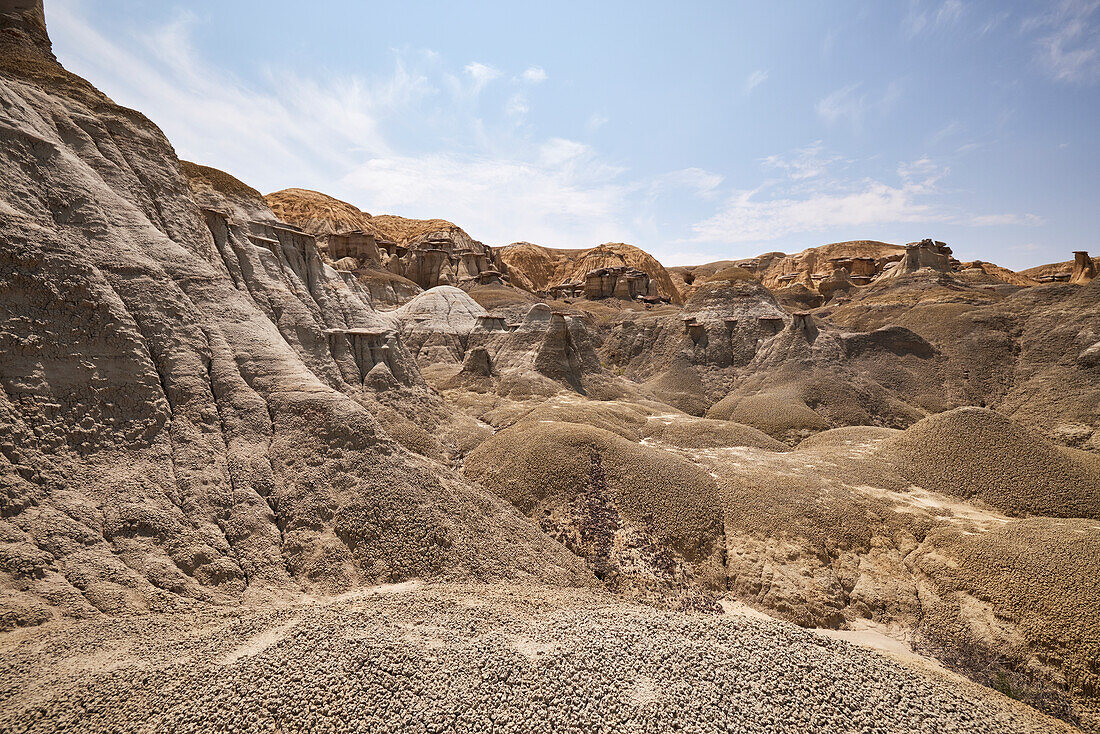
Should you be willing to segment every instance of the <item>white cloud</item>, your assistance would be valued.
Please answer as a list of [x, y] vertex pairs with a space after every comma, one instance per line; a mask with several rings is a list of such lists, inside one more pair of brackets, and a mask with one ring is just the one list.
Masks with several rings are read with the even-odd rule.
[[[162, 127], [182, 157], [218, 167], [265, 191], [291, 186], [314, 188], [352, 202], [367, 211], [455, 220], [475, 237], [496, 244], [525, 239], [563, 247], [592, 246], [602, 241], [635, 239], [636, 197], [649, 186], [649, 180], [631, 180], [623, 167], [606, 162], [591, 146], [559, 137], [532, 139], [522, 123], [532, 108], [526, 92], [515, 92], [496, 110], [480, 108], [476, 95], [505, 73], [481, 61], [452, 67], [438, 53], [421, 50], [396, 52], [392, 71], [376, 76], [336, 75], [262, 68], [259, 81], [247, 81], [207, 62], [192, 43], [202, 30], [195, 16], [183, 13], [160, 27], [101, 32], [87, 6], [77, 0], [55, 0], [49, 11], [55, 51], [70, 69], [88, 78], [119, 102], [140, 109]], [[520, 73], [532, 84], [546, 76], [537, 66]]]
[[766, 81], [769, 75], [766, 70], [756, 70], [747, 77], [745, 84], [745, 89], [746, 93], [751, 93], [754, 89], [765, 81]]
[[760, 197], [761, 190], [735, 191], [715, 215], [692, 226], [697, 240], [708, 242], [728, 242], [768, 241], [792, 234], [825, 231], [831, 229], [852, 229], [888, 223], [935, 221], [942, 218], [927, 204], [918, 203], [912, 190], [905, 186], [898, 187], [871, 180], [862, 182], [858, 190], [840, 193], [817, 191], [801, 198], [786, 197], [767, 199]]
[[255, 172], [257, 181], [283, 170], [300, 171], [304, 180], [336, 164], [352, 149], [384, 155], [391, 147], [380, 126], [386, 114], [400, 114], [406, 106], [436, 91], [423, 76], [408, 71], [399, 62], [390, 76], [372, 80], [333, 75], [320, 79], [304, 79], [291, 73], [268, 75], [267, 84], [249, 84], [223, 70], [211, 67], [195, 52], [189, 41], [197, 21], [186, 13], [128, 44], [116, 43], [100, 33], [82, 12], [83, 4], [59, 1], [51, 5], [50, 22], [55, 51], [69, 68], [86, 77], [120, 103], [136, 107], [162, 125], [182, 157], [189, 157], [224, 167], [240, 176]]
[[671, 190], [680, 189], [688, 191], [698, 198], [705, 200], [713, 199], [718, 193], [718, 189], [724, 180], [722, 175], [695, 167], [690, 167], [663, 174], [653, 178], [650, 184], [650, 191], [653, 197]]
[[898, 175], [908, 189], [914, 193], [931, 193], [935, 191], [937, 183], [949, 173], [949, 168], [937, 163], [926, 156], [914, 161], [900, 163], [897, 170]]
[[974, 226], [1034, 226], [1042, 223], [1042, 219], [1034, 214], [1008, 214], [974, 215], [962, 212], [943, 202], [939, 182], [949, 174], [949, 168], [926, 156], [898, 164], [895, 182], [866, 177], [853, 179], [843, 176], [844, 170], [857, 163], [825, 150], [819, 141], [786, 154], [769, 156], [761, 161], [765, 170], [779, 170], [784, 178], [766, 181], [754, 189], [739, 189], [726, 192], [716, 213], [692, 225], [693, 242], [730, 244], [748, 242], [766, 242], [792, 235], [836, 231], [852, 238], [866, 236], [868, 229], [897, 224], [941, 222]]
[[339, 188], [355, 193], [357, 200], [373, 202], [378, 210], [425, 216], [430, 212], [458, 222], [474, 236], [494, 244], [504, 244], [520, 238], [553, 246], [592, 246], [602, 241], [619, 240], [630, 234], [620, 222], [629, 188], [616, 180], [620, 171], [601, 164], [587, 147], [569, 140], [551, 140], [541, 147], [533, 159], [505, 159], [444, 153], [421, 156], [398, 156], [368, 160], [342, 179]]
[[521, 93], [516, 93], [510, 96], [505, 106], [505, 114], [518, 121], [524, 119], [529, 112], [530, 108], [526, 96]]
[[1034, 42], [1039, 65], [1054, 79], [1061, 82], [1080, 83], [1094, 83], [1100, 80], [1100, 0], [1061, 0], [1045, 13], [1025, 19], [1022, 30], [1039, 34]]
[[494, 67], [478, 62], [472, 62], [467, 64], [464, 70], [473, 80], [473, 92], [475, 95], [491, 82], [501, 76], [501, 72]]
[[547, 72], [541, 67], [537, 66], [533, 66], [528, 68], [523, 72], [522, 77], [524, 81], [535, 84], [545, 81], [548, 77]]

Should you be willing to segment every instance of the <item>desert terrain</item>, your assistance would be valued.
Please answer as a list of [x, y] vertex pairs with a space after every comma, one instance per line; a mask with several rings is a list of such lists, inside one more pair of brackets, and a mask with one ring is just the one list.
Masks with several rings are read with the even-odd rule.
[[1023, 271], [956, 259], [948, 245], [917, 233], [909, 244], [857, 240], [676, 268], [625, 242], [564, 251], [526, 242], [488, 246], [453, 222], [370, 213], [320, 192], [294, 188], [264, 194], [226, 172], [180, 159], [158, 126], [64, 69], [53, 56], [40, 2], [0, 1], [0, 732], [297, 731], [1100, 732], [1100, 276], [1087, 252]]

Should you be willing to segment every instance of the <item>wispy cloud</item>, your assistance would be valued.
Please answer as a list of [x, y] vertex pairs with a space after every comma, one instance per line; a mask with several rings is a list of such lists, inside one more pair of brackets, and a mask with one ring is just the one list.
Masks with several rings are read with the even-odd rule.
[[1083, 83], [1095, 83], [1100, 81], [1100, 6], [1099, 0], [1062, 0], [1045, 12], [1025, 19], [1022, 25], [1023, 31], [1038, 34], [1034, 41], [1038, 63], [1051, 77], [1060, 82]]
[[774, 240], [790, 234], [821, 232], [833, 229], [853, 229], [887, 223], [926, 222], [944, 218], [927, 205], [916, 202], [913, 191], [905, 186], [893, 186], [867, 179], [856, 190], [833, 193], [821, 190], [799, 198], [790, 197], [766, 198], [765, 190], [735, 191], [715, 215], [692, 226], [697, 239], [701, 241], [730, 243]]
[[846, 122], [859, 132], [870, 115], [883, 115], [889, 112], [900, 97], [900, 84], [892, 81], [880, 95], [870, 94], [864, 91], [862, 83], [857, 83], [845, 86], [834, 91], [818, 102], [815, 109], [820, 118], [830, 124]]
[[1042, 223], [1042, 219], [1034, 214], [994, 214], [976, 215], [960, 211], [944, 201], [939, 184], [950, 172], [948, 167], [926, 156], [899, 164], [891, 176], [851, 178], [844, 174], [854, 162], [824, 149], [819, 141], [786, 154], [769, 156], [761, 161], [765, 172], [781, 172], [784, 176], [766, 180], [754, 189], [737, 189], [725, 192], [716, 213], [692, 225], [693, 241], [707, 243], [767, 242], [793, 235], [838, 231], [853, 237], [864, 236], [869, 228], [910, 223], [947, 223], [970, 226], [1034, 226]]
[[610, 118], [605, 114], [601, 112], [596, 112], [591, 115], [586, 122], [585, 126], [587, 131], [591, 133], [597, 131], [609, 122]]
[[926, 143], [930, 146], [936, 146], [944, 141], [957, 135], [962, 132], [963, 127], [958, 120], [952, 120], [942, 126], [931, 135], [930, 135]]
[[505, 106], [505, 114], [518, 122], [525, 118], [530, 110], [526, 95], [518, 92], [510, 96]]
[[939, 2], [926, 2], [922, 0], [910, 0], [908, 11], [904, 19], [903, 26], [907, 34], [912, 38], [924, 32], [956, 24], [962, 17], [965, 9], [961, 0], [943, 0]]
[[824, 151], [823, 142], [819, 140], [807, 146], [785, 154], [774, 154], [763, 159], [762, 163], [767, 167], [782, 170], [792, 181], [798, 181], [814, 178], [822, 175], [834, 164], [844, 159], [840, 155]]
[[979, 215], [973, 217], [966, 223], [975, 226], [983, 227], [992, 226], [1041, 226], [1044, 222], [1043, 218], [1032, 213], [1016, 214], [1007, 214]]
[[501, 72], [494, 67], [478, 62], [472, 62], [467, 64], [464, 70], [473, 80], [474, 87], [472, 91], [476, 94], [491, 82], [501, 76]]
[[623, 171], [600, 161], [592, 149], [573, 141], [553, 139], [537, 147], [529, 157], [509, 159], [447, 153], [413, 156], [376, 157], [360, 164], [339, 182], [340, 189], [356, 193], [358, 200], [370, 202], [378, 211], [432, 211], [458, 222], [473, 235], [498, 245], [520, 238], [557, 246], [595, 245], [602, 241], [622, 239], [627, 232], [620, 220], [629, 188], [619, 180]]
[[545, 81], [548, 77], [547, 72], [542, 67], [536, 66], [530, 66], [522, 73], [522, 79], [527, 82], [536, 84]]
[[769, 73], [765, 70], [755, 70], [747, 78], [745, 84], [745, 90], [747, 94], [752, 92], [757, 87], [768, 79]]
[[[368, 211], [443, 217], [461, 223], [473, 236], [495, 244], [523, 238], [553, 246], [590, 246], [607, 240], [628, 241], [634, 238], [633, 215], [651, 179], [632, 179], [625, 168], [605, 161], [594, 148], [563, 137], [533, 138], [523, 122], [530, 113], [534, 89], [515, 90], [500, 107], [490, 108], [478, 95], [507, 72], [477, 60], [454, 67], [437, 53], [424, 50], [399, 50], [388, 73], [367, 76], [306, 73], [283, 69], [261, 70], [259, 81], [247, 81], [209, 63], [192, 42], [203, 31], [199, 19], [183, 12], [161, 27], [134, 29], [131, 35], [102, 32], [83, 2], [57, 0], [50, 7], [51, 33], [63, 62], [121, 102], [138, 108], [163, 127], [182, 157], [221, 168], [265, 191], [294, 185], [315, 188], [350, 201]], [[547, 78], [540, 66], [508, 74], [532, 86]], [[589, 127], [601, 126], [607, 117], [594, 116]]]

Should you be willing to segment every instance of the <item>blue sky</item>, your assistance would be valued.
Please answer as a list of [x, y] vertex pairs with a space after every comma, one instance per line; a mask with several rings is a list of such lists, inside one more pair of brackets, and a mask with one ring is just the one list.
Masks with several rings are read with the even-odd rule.
[[984, 259], [1015, 268], [1071, 258], [1070, 250], [1100, 248], [1100, 0], [1034, 2], [947, 0], [880, 2], [481, 2], [149, 2], [134, 0], [46, 0], [47, 20], [58, 59], [118, 101], [144, 112], [166, 132], [181, 157], [226, 170], [264, 192], [295, 186], [316, 189], [352, 202], [367, 212], [451, 219], [488, 245], [523, 240], [554, 247], [585, 247], [622, 240], [645, 248], [668, 265], [698, 263], [855, 239], [907, 242], [929, 236], [948, 242], [961, 259]]

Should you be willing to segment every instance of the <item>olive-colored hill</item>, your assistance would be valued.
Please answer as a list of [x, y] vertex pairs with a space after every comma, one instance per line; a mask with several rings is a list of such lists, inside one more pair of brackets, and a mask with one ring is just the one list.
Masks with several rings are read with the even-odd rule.
[[902, 473], [915, 484], [943, 494], [981, 500], [990, 506], [1012, 515], [1035, 514], [1057, 517], [1080, 517], [1100, 519], [1100, 455], [1060, 446], [990, 410], [968, 407], [937, 414], [921, 420], [887, 443], [887, 451]]
[[601, 579], [612, 588], [628, 593], [657, 596], [662, 592], [670, 601], [714, 607], [714, 601], [694, 601], [700, 589], [715, 591], [724, 585], [721, 559], [723, 552], [722, 523], [716, 484], [707, 473], [668, 451], [638, 445], [612, 432], [582, 424], [529, 418], [501, 431], [469, 454], [464, 473], [512, 503], [547, 532], [586, 559]]

